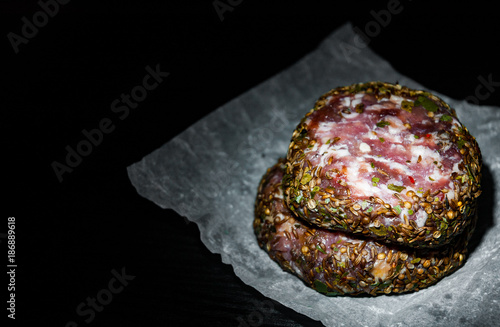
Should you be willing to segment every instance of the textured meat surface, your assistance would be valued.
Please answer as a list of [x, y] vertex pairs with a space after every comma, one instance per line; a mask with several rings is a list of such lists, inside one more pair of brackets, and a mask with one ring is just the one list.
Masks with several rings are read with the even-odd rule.
[[458, 120], [453, 110], [438, 98], [423, 91], [416, 91], [384, 83], [369, 83], [361, 85], [332, 90], [321, 98], [313, 109], [302, 120], [293, 135], [287, 158], [289, 162], [285, 181], [285, 196], [288, 206], [301, 217], [318, 226], [376, 237], [386, 242], [400, 244], [404, 243], [414, 247], [434, 247], [447, 243], [466, 228], [475, 212], [476, 198], [480, 193], [481, 156], [476, 141]]
[[282, 268], [300, 277], [306, 284], [320, 292], [329, 295], [387, 294], [414, 291], [430, 286], [455, 270], [463, 264], [467, 253], [467, 241], [473, 229], [474, 223], [450, 245], [436, 250], [416, 249], [386, 245], [369, 238], [360, 238], [340, 232], [316, 228], [298, 218], [289, 210], [284, 201], [281, 181], [286, 165], [282, 159], [266, 173], [259, 186], [255, 210], [254, 229], [260, 246], [267, 251], [272, 259], [279, 263]]

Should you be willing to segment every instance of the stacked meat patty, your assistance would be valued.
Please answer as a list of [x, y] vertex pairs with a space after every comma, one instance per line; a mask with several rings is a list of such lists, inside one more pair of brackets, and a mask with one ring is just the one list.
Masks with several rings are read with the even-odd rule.
[[300, 122], [293, 133], [287, 155], [267, 171], [260, 183], [255, 209], [254, 229], [260, 246], [284, 269], [300, 277], [307, 285], [327, 295], [397, 293], [418, 290], [434, 283], [463, 265], [467, 252], [467, 243], [475, 227], [477, 198], [480, 194], [481, 168], [481, 155], [477, 143], [457, 118], [454, 110], [439, 98], [427, 92], [381, 82], [368, 82], [334, 89], [322, 96]]

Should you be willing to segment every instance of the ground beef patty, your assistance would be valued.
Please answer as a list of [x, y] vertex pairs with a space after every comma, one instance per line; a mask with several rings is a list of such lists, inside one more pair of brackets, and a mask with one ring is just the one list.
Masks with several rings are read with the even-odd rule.
[[455, 111], [439, 98], [425, 91], [415, 91], [402, 86], [378, 82], [372, 82], [333, 89], [322, 96], [311, 111], [303, 118], [293, 133], [287, 156], [286, 171], [283, 181], [285, 201], [288, 207], [304, 220], [319, 227], [372, 237], [386, 243], [401, 244], [417, 248], [436, 247], [448, 243], [467, 228], [475, 214], [480, 188], [482, 159], [478, 144], [456, 117]]
[[295, 216], [285, 204], [281, 181], [287, 164], [282, 160], [267, 171], [260, 183], [255, 208], [254, 230], [260, 246], [284, 269], [300, 277], [307, 285], [320, 292], [329, 295], [349, 294], [354, 295], [363, 294], [398, 293], [414, 291], [430, 286], [463, 265], [467, 252], [467, 242], [474, 228], [475, 219], [471, 220], [464, 232], [447, 245], [438, 249], [417, 249], [379, 243], [372, 239], [354, 236], [341, 232], [317, 228]]

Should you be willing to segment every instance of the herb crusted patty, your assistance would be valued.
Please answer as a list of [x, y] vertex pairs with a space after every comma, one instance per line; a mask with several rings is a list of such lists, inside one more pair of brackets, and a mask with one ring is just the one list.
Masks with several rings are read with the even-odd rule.
[[480, 188], [482, 159], [477, 142], [457, 118], [455, 111], [439, 98], [427, 92], [414, 90], [398, 85], [379, 82], [370, 82], [333, 89], [321, 97], [294, 130], [285, 163], [286, 169], [283, 181], [284, 197], [287, 207], [302, 219], [318, 227], [345, 232], [350, 234], [371, 237], [381, 242], [404, 245], [416, 248], [431, 248], [450, 243], [457, 236], [467, 229], [475, 215]]
[[254, 230], [259, 244], [284, 270], [296, 275], [310, 287], [328, 296], [341, 295], [380, 294], [401, 293], [415, 291], [432, 285], [464, 264], [467, 253], [467, 244], [475, 225], [475, 218], [467, 225], [466, 230], [445, 247], [437, 249], [417, 249], [380, 243], [373, 239], [320, 228], [310, 224], [295, 216], [285, 203], [282, 182], [286, 165], [285, 160], [281, 160], [268, 170], [260, 182], [255, 208]]

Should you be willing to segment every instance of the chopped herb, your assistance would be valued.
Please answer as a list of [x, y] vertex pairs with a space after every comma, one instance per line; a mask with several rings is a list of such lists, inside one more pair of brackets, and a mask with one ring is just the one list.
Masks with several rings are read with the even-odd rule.
[[429, 180], [434, 181], [436, 181], [431, 177], [429, 175], [428, 179], [429, 177]]
[[379, 122], [375, 125], [378, 127], [382, 128], [391, 124], [387, 121], [382, 120], [382, 121]]
[[358, 113], [362, 113], [364, 110], [364, 104], [362, 103], [360, 103], [355, 106], [355, 111]]
[[436, 112], [438, 109], [438, 107], [433, 101], [426, 97], [421, 95], [421, 96], [418, 97], [414, 104], [417, 106], [421, 106], [425, 109], [430, 112]]
[[313, 177], [309, 174], [307, 173], [305, 174], [304, 174], [300, 182], [300, 183], [304, 185], [305, 184], [309, 183], [309, 182], [312, 178]]
[[372, 180], [372, 184], [373, 186], [377, 186], [378, 181], [379, 183], [379, 178], [375, 177], [373, 177]]
[[300, 203], [303, 197], [303, 195], [301, 194], [295, 198], [295, 202]]
[[444, 115], [440, 117], [440, 120], [443, 121], [447, 122], [452, 120], [452, 117], [448, 115]]
[[317, 250], [318, 250], [324, 254], [326, 254], [326, 252], [318, 245], [316, 245]]
[[409, 209], [408, 212], [409, 215], [413, 215], [413, 213], [414, 213], [412, 209]]
[[414, 106], [413, 102], [407, 101], [408, 100], [403, 100], [401, 103], [401, 109], [402, 109], [411, 113], [412, 111], [413, 106]]
[[338, 265], [344, 268], [345, 268], [345, 263], [344, 262], [340, 262], [339, 264], [338, 262]]
[[339, 248], [335, 247], [332, 249], [335, 251], [339, 251]]
[[384, 138], [380, 137], [379, 136], [379, 140], [382, 142], [386, 141], [385, 140]]
[[411, 260], [411, 263], [414, 264], [418, 263], [422, 260], [419, 258], [413, 258], [415, 259]]
[[367, 211], [368, 213], [372, 211], [373, 211], [373, 207], [369, 207]]
[[381, 289], [384, 289], [391, 285], [392, 284], [392, 280], [388, 280], [383, 283], [379, 285], [380, 290]]
[[467, 163], [466, 167], [469, 174], [469, 179], [472, 180], [473, 180], [473, 177], [470, 169], [468, 164]]
[[462, 149], [463, 145], [464, 147], [465, 142], [466, 141], [460, 138], [459, 139], [457, 143], [458, 148], [461, 149]]
[[416, 139], [417, 139], [421, 138], [417, 135], [414, 135], [415, 140]]
[[372, 162], [370, 163], [372, 168], [375, 168], [375, 164]]
[[392, 184], [387, 185], [388, 189], [395, 191], [399, 193], [400, 192], [407, 187], [402, 186], [399, 186]]
[[311, 198], [314, 198], [315, 194], [320, 190], [319, 186], [315, 186], [311, 192]]
[[380, 225], [377, 229], [377, 227], [371, 227], [369, 228], [372, 232], [378, 236], [383, 236], [387, 235], [387, 230], [385, 226], [384, 225]]
[[382, 86], [383, 87], [379, 87], [379, 93], [388, 93], [389, 91], [388, 89]]
[[398, 205], [394, 207], [394, 208], [398, 215], [401, 213], [401, 207]]
[[322, 282], [321, 281], [316, 279], [314, 282], [314, 287], [318, 292], [322, 293], [326, 293], [328, 288], [327, 289], [327, 285]]

